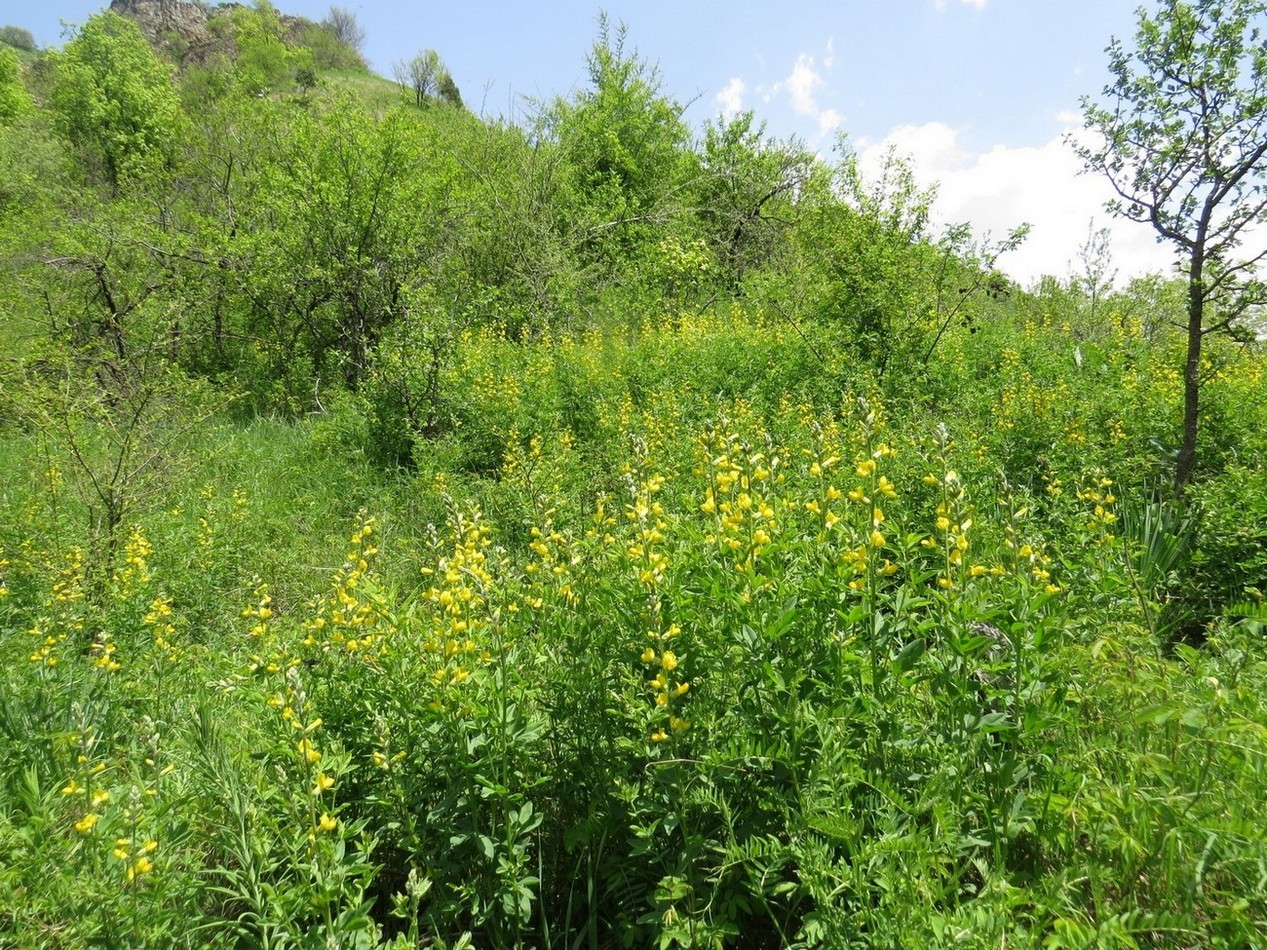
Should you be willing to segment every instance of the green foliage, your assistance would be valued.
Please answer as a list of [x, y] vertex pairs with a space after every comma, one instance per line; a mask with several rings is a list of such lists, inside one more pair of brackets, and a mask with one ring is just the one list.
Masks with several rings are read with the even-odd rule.
[[628, 255], [650, 245], [679, 213], [685, 198], [684, 188], [696, 175], [698, 162], [686, 147], [690, 135], [681, 117], [682, 106], [663, 97], [657, 69], [626, 47], [626, 31], [622, 24], [613, 33], [604, 17], [588, 60], [591, 88], [578, 93], [571, 101], [558, 99], [540, 116], [541, 134], [557, 145], [566, 157], [564, 195], [573, 228], [579, 232], [586, 256], [607, 268], [616, 267]]
[[0, 48], [0, 128], [13, 124], [15, 120], [33, 112], [33, 103], [22, 82], [20, 61], [12, 51]]
[[1088, 169], [1105, 174], [1118, 196], [1108, 207], [1115, 214], [1151, 225], [1159, 237], [1173, 244], [1188, 281], [1183, 439], [1175, 464], [1175, 493], [1181, 495], [1195, 471], [1204, 337], [1213, 332], [1245, 333], [1244, 319], [1267, 302], [1267, 287], [1254, 268], [1264, 255], [1239, 252], [1247, 230], [1267, 211], [1267, 143], [1263, 137], [1262, 116], [1267, 106], [1267, 49], [1262, 41], [1267, 9], [1262, 0], [1165, 0], [1153, 17], [1141, 7], [1134, 51], [1115, 40], [1108, 49], [1114, 82], [1104, 90], [1109, 106], [1083, 99], [1086, 124], [1097, 140], [1074, 145]]
[[0, 27], [0, 42], [7, 45], [23, 51], [32, 52], [36, 50], [37, 46], [33, 36], [29, 30], [10, 25]]
[[[1004, 242], [929, 227], [930, 192], [895, 155], [871, 181], [851, 156], [829, 167], [794, 143], [770, 142], [747, 114], [692, 135], [652, 69], [604, 24], [591, 56], [592, 88], [546, 108], [530, 130], [446, 108], [404, 106], [389, 81], [307, 60], [263, 3], [212, 16], [209, 28], [240, 57], [189, 68], [178, 81], [190, 118], [176, 138], [128, 139], [113, 183], [101, 143], [65, 133], [74, 82], [135, 47], [136, 35], [103, 15], [56, 59], [60, 96], [0, 132], [0, 565], [0, 926], [14, 946], [907, 946], [1251, 946], [1262, 939], [1267, 810], [1267, 668], [1262, 661], [1267, 504], [1263, 347], [1212, 339], [1202, 352], [1204, 453], [1185, 508], [1164, 497], [1178, 447], [1186, 285], [1155, 277], [1113, 291], [1092, 241], [1082, 276], [1020, 291], [995, 270]], [[72, 170], [94, 148], [107, 185]]]
[[310, 51], [290, 48], [285, 41], [284, 32], [277, 10], [268, 0], [258, 0], [253, 7], [236, 7], [229, 12], [236, 52], [233, 68], [244, 88], [252, 92], [274, 89], [291, 79], [296, 70], [312, 64], [313, 55]]
[[78, 34], [56, 57], [52, 103], [57, 127], [81, 153], [98, 165], [105, 180], [113, 186], [169, 164], [174, 158], [183, 124], [183, 115], [169, 69], [160, 61], [132, 22], [108, 11], [90, 18]]

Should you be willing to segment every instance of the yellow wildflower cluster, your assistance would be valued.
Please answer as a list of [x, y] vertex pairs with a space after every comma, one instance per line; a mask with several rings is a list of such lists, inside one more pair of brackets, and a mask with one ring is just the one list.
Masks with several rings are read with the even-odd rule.
[[123, 863], [126, 879], [131, 882], [154, 871], [154, 865], [151, 856], [159, 846], [155, 839], [146, 839], [138, 847], [132, 838], [121, 837], [116, 839], [115, 846], [111, 852], [113, 857]]
[[639, 581], [647, 590], [654, 590], [662, 583], [668, 564], [668, 556], [658, 547], [664, 540], [666, 526], [663, 505], [653, 497], [664, 487], [665, 479], [664, 475], [654, 474], [641, 481], [630, 481], [631, 502], [626, 506], [625, 516], [634, 528], [634, 536], [626, 548], [626, 555], [637, 572]]
[[775, 486], [784, 482], [783, 460], [776, 452], [755, 450], [746, 442], [720, 427], [708, 430], [698, 442], [704, 458], [703, 467], [709, 482], [700, 510], [714, 518], [714, 531], [706, 540], [717, 545], [719, 550], [734, 557], [736, 570], [751, 573], [764, 550], [773, 540], [780, 526], [774, 499]]
[[254, 621], [249, 631], [249, 635], [255, 639], [263, 639], [268, 631], [268, 621], [273, 617], [272, 600], [267, 583], [257, 581], [253, 591], [254, 601], [242, 609], [241, 616], [245, 619]]
[[298, 668], [292, 667], [286, 671], [286, 694], [275, 694], [268, 704], [280, 709], [281, 718], [293, 730], [295, 754], [307, 793], [308, 838], [312, 842], [319, 832], [335, 830], [338, 824], [331, 814], [332, 793], [337, 781], [320, 766], [324, 755], [316, 743], [315, 736], [324, 721], [309, 708], [307, 694], [302, 685]]
[[858, 507], [856, 545], [843, 553], [843, 559], [855, 575], [847, 585], [856, 592], [866, 590], [876, 577], [891, 575], [897, 571], [897, 566], [887, 557], [881, 558], [880, 552], [890, 545], [883, 531], [887, 518], [883, 505], [897, 497], [896, 485], [881, 471], [881, 466], [897, 455], [896, 449], [887, 441], [876, 441], [883, 426], [879, 411], [869, 399], [859, 397], [857, 405], [857, 425], [855, 435], [858, 451], [854, 464], [855, 481], [846, 494], [847, 502]]
[[937, 578], [937, 584], [942, 590], [949, 591], [960, 589], [966, 579], [980, 577], [986, 573], [985, 566], [969, 564], [967, 557], [971, 544], [968, 535], [974, 523], [969, 514], [964, 487], [957, 471], [949, 467], [949, 452], [953, 445], [944, 426], [939, 425], [936, 436], [937, 456], [940, 472], [926, 474], [923, 479], [925, 484], [940, 487], [941, 495], [935, 510], [935, 533], [921, 541], [921, 546], [939, 551], [941, 555], [941, 572]]
[[1076, 494], [1078, 500], [1087, 504], [1092, 509], [1085, 528], [1094, 535], [1094, 543], [1105, 544], [1113, 542], [1117, 538], [1112, 529], [1118, 518], [1115, 509], [1116, 497], [1112, 492], [1113, 480], [1094, 470], [1085, 476], [1086, 484]]
[[[46, 668], [56, 667], [58, 663], [57, 647], [66, 641], [69, 635], [83, 634], [85, 626], [85, 558], [81, 548], [73, 546], [66, 550], [64, 563], [58, 568], [45, 605], [46, 610], [27, 631], [37, 643], [28, 659]], [[29, 563], [34, 555], [28, 543], [24, 543], [25, 555]]]
[[525, 566], [525, 571], [529, 578], [527, 598], [529, 605], [535, 608], [541, 608], [544, 602], [543, 591], [553, 591], [563, 603], [574, 606], [577, 601], [570, 572], [579, 555], [570, 552], [567, 537], [555, 528], [553, 521], [554, 509], [550, 509], [542, 513], [541, 523], [530, 528], [531, 540], [528, 546], [533, 556]]
[[143, 619], [143, 623], [152, 629], [155, 643], [162, 651], [167, 652], [172, 649], [172, 641], [175, 631], [172, 612], [172, 600], [160, 595], [153, 599]]
[[[435, 615], [432, 626], [421, 645], [423, 650], [434, 658], [432, 680], [436, 688], [459, 684], [470, 678], [472, 658], [489, 659], [487, 654], [478, 655], [477, 637], [489, 622], [487, 597], [495, 582], [490, 568], [491, 530], [483, 521], [481, 511], [473, 505], [466, 513], [454, 510], [450, 520], [452, 551], [438, 560], [436, 569], [425, 568], [423, 574], [435, 576], [439, 581], [424, 592], [423, 599], [435, 607]], [[431, 704], [434, 709], [443, 708], [442, 699], [438, 694]]]
[[153, 547], [139, 528], [134, 527], [124, 545], [124, 564], [114, 579], [118, 598], [127, 599], [136, 591], [149, 583], [150, 579], [148, 563], [153, 554]]
[[647, 635], [651, 643], [646, 647], [641, 656], [642, 663], [658, 670], [648, 683], [652, 691], [657, 725], [650, 738], [654, 743], [662, 743], [690, 728], [691, 722], [680, 715], [681, 706], [692, 684], [678, 673], [683, 657], [673, 649], [674, 643], [681, 633], [680, 627], [675, 624], [664, 631], [651, 630]]
[[51, 590], [51, 598], [55, 603], [68, 604], [82, 601], [85, 596], [85, 579], [84, 552], [79, 546], [73, 546], [66, 550], [65, 563], [59, 570]]
[[[382, 648], [380, 624], [384, 617], [382, 606], [368, 592], [366, 582], [378, 549], [375, 539], [376, 518], [364, 516], [348, 541], [349, 549], [340, 568], [332, 579], [330, 592], [317, 600], [314, 618], [305, 623], [306, 636], [302, 644], [307, 647], [319, 647], [324, 650], [336, 649], [355, 654], [368, 655]], [[261, 603], [259, 610], [265, 611], [268, 605]], [[267, 614], [256, 613], [266, 621]]]
[[101, 784], [100, 779], [106, 768], [105, 762], [93, 762], [92, 759], [100, 738], [91, 726], [84, 726], [79, 730], [72, 733], [65, 740], [70, 747], [77, 750], [75, 756], [75, 771], [60, 791], [61, 797], [83, 803], [74, 806], [81, 816], [72, 824], [76, 832], [86, 835], [91, 834], [97, 827], [103, 813], [103, 808], [110, 800], [110, 792]]
[[116, 657], [117, 648], [109, 631], [101, 630], [93, 639], [89, 652], [94, 667], [105, 673], [113, 673], [122, 668]]

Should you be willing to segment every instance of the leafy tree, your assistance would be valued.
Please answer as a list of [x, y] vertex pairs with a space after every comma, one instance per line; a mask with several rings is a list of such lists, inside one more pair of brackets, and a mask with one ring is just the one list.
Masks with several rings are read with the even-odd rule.
[[755, 125], [752, 112], [744, 112], [729, 121], [710, 123], [705, 127], [701, 156], [702, 172], [697, 188], [698, 214], [703, 229], [721, 265], [723, 279], [736, 289], [748, 272], [773, 260], [799, 215], [796, 196], [809, 179], [815, 162], [811, 153], [794, 142], [780, 143], [763, 139], [763, 127]]
[[33, 36], [28, 30], [13, 26], [7, 25], [0, 28], [0, 42], [28, 52], [36, 50], [37, 46]]
[[0, 128], [10, 124], [13, 120], [32, 111], [32, 101], [21, 80], [21, 64], [12, 50], [0, 48]]
[[[416, 106], [424, 106], [430, 99], [440, 97], [442, 87], [456, 92], [456, 87], [438, 52], [428, 48], [407, 61], [399, 61], [394, 68], [394, 77], [406, 93], [412, 93]], [[456, 97], [460, 105], [460, 94]]]
[[681, 118], [685, 107], [663, 95], [658, 69], [627, 47], [624, 26], [611, 30], [605, 17], [600, 19], [598, 36], [587, 59], [591, 86], [570, 100], [557, 99], [541, 117], [539, 134], [563, 149], [567, 197], [575, 228], [582, 232], [592, 255], [612, 267], [628, 265], [630, 252], [653, 247], [673, 223], [682, 221], [689, 204], [686, 186], [698, 178], [698, 160], [691, 149], [689, 130]]
[[362, 51], [366, 37], [365, 30], [358, 22], [353, 12], [337, 6], [332, 6], [326, 19], [322, 21], [322, 26], [341, 44], [358, 53]]
[[1134, 51], [1115, 40], [1108, 49], [1114, 82], [1104, 89], [1105, 105], [1083, 99], [1085, 126], [1099, 137], [1095, 144], [1074, 144], [1087, 168], [1105, 175], [1119, 197], [1108, 206], [1114, 214], [1152, 225], [1160, 239], [1172, 243], [1188, 284], [1183, 436], [1173, 476], [1176, 495], [1182, 494], [1193, 473], [1197, 446], [1203, 338], [1214, 332], [1235, 331], [1267, 301], [1267, 288], [1255, 268], [1267, 255], [1267, 249], [1240, 251], [1249, 230], [1267, 211], [1267, 49], [1262, 32], [1267, 11], [1265, 0], [1163, 0], [1155, 16], [1140, 10]]
[[107, 181], [115, 186], [124, 178], [154, 164], [166, 164], [173, 160], [184, 117], [169, 68], [161, 62], [132, 21], [107, 11], [92, 17], [56, 59], [56, 72], [52, 95], [55, 122], [61, 133], [100, 163]]
[[307, 48], [293, 49], [286, 44], [285, 32], [276, 8], [266, 0], [258, 0], [253, 8], [241, 7], [233, 8], [230, 13], [237, 53], [236, 69], [242, 83], [252, 91], [276, 88], [297, 70], [312, 65], [313, 55]]

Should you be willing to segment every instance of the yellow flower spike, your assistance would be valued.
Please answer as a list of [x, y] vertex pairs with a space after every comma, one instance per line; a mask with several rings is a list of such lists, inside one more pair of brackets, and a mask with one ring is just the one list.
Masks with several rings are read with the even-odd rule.
[[320, 760], [321, 754], [309, 739], [303, 737], [297, 745], [298, 750], [305, 760], [310, 763], [314, 763]]

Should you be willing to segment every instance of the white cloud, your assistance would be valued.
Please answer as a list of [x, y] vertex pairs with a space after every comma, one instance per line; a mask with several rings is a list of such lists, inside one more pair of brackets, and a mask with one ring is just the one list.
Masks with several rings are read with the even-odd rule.
[[[959, 0], [963, 4], [974, 7], [975, 9], [982, 10], [986, 7], [988, 0]], [[934, 0], [934, 9], [941, 11], [947, 10], [948, 0]]]
[[732, 77], [727, 85], [716, 95], [715, 100], [719, 103], [723, 116], [727, 119], [733, 118], [743, 110], [743, 97], [746, 87], [744, 81], [738, 77]]
[[834, 36], [828, 38], [823, 64], [825, 68], [831, 70], [834, 66], [835, 59], [834, 46]]
[[843, 118], [835, 108], [828, 108], [818, 114], [819, 137], [824, 137], [842, 126]]
[[806, 115], [814, 115], [818, 111], [814, 96], [814, 89], [823, 84], [823, 78], [814, 68], [814, 58], [802, 52], [798, 57], [791, 74], [779, 85], [787, 90], [794, 110], [798, 113]]
[[1087, 236], [1088, 222], [1094, 219], [1096, 228], [1110, 227], [1114, 265], [1121, 281], [1143, 273], [1167, 270], [1174, 258], [1167, 247], [1157, 245], [1150, 227], [1109, 217], [1103, 205], [1113, 194], [1104, 178], [1079, 174], [1081, 163], [1059, 136], [1038, 147], [1013, 148], [1000, 145], [983, 152], [971, 152], [961, 148], [957, 129], [935, 122], [917, 126], [897, 126], [880, 142], [859, 141], [857, 150], [864, 169], [874, 173], [890, 145], [912, 158], [919, 181], [926, 184], [940, 183], [933, 214], [942, 223], [969, 221], [978, 237], [988, 231], [997, 239], [1024, 221], [1033, 227], [1022, 248], [1000, 259], [999, 267], [1025, 285], [1045, 274], [1065, 277]]
[[[817, 99], [816, 91], [825, 85], [824, 75], [816, 68], [815, 57], [807, 53], [799, 53], [789, 76], [772, 85], [763, 95], [764, 102], [770, 102], [775, 96], [786, 93], [793, 111], [798, 114], [811, 117], [818, 125], [818, 137], [823, 137], [839, 128], [843, 123], [843, 116], [836, 108], [822, 108]], [[834, 61], [834, 39], [828, 38], [823, 68], [830, 69]]]

